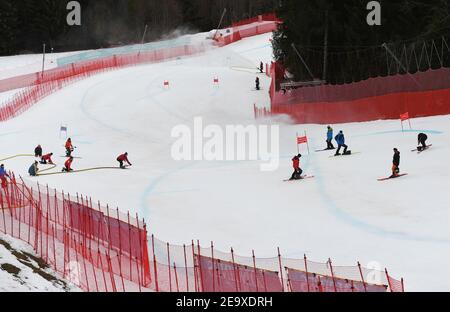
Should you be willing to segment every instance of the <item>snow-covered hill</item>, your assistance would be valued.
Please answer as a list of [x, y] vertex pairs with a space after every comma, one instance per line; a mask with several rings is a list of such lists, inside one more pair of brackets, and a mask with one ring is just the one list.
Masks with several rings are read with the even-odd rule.
[[73, 291], [79, 291], [77, 288], [66, 281], [59, 278], [52, 270], [48, 268], [43, 260], [35, 256], [32, 249], [24, 243], [4, 235], [0, 234], [0, 292], [50, 292]]
[[[450, 116], [444, 116], [412, 120], [414, 130], [402, 132], [399, 121], [387, 121], [334, 125], [334, 130], [344, 130], [350, 149], [361, 154], [343, 158], [330, 158], [330, 153], [313, 151], [324, 147], [326, 128], [316, 125], [294, 125], [283, 122], [286, 118], [254, 121], [253, 106], [269, 107], [269, 78], [256, 72], [259, 61], [268, 62], [272, 59], [270, 35], [261, 35], [197, 56], [163, 63], [124, 69], [99, 75], [74, 84], [43, 100], [21, 116], [2, 124], [0, 136], [1, 158], [30, 152], [40, 143], [46, 152], [55, 152], [55, 161], [62, 167], [64, 136], [60, 139], [59, 128], [65, 124], [77, 148], [74, 169], [115, 165], [119, 153], [128, 152], [134, 167], [127, 171], [113, 170], [38, 177], [39, 182], [70, 193], [82, 193], [125, 210], [136, 212], [147, 220], [149, 230], [161, 239], [178, 244], [198, 239], [206, 244], [213, 240], [217, 248], [226, 251], [232, 246], [238, 254], [247, 255], [254, 248], [258, 257], [273, 257], [279, 245], [284, 256], [302, 258], [306, 252], [312, 260], [325, 262], [331, 256], [336, 265], [354, 265], [358, 259], [364, 265], [388, 267], [393, 276], [404, 276], [407, 290], [450, 290], [449, 269], [447, 262], [450, 239], [447, 221], [450, 217], [446, 197], [450, 172], [448, 158], [450, 154]], [[202, 117], [205, 126], [278, 124], [280, 128], [280, 167], [274, 172], [260, 172], [261, 161], [174, 161], [171, 156], [171, 147], [175, 140], [171, 135], [172, 129], [180, 125], [192, 126], [195, 117]], [[295, 134], [305, 132], [309, 135], [311, 154], [302, 146], [302, 169], [316, 178], [299, 182], [283, 183], [291, 174], [291, 157], [297, 153]], [[410, 173], [406, 178], [378, 183], [377, 178], [389, 175], [394, 146], [402, 152], [401, 171]], [[7, 168], [25, 176], [34, 158], [19, 158], [4, 162]], [[433, 148], [419, 155], [410, 151], [416, 146], [418, 132], [428, 132]], [[263, 91], [253, 91], [255, 76], [260, 76]], [[163, 80], [171, 81], [169, 90], [163, 87]], [[219, 77], [219, 87], [213, 84], [213, 77]]]

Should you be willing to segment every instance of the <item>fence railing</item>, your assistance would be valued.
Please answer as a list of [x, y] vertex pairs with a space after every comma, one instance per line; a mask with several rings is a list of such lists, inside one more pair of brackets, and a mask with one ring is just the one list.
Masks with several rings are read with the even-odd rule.
[[0, 106], [0, 121], [4, 121], [14, 117], [22, 113], [43, 98], [72, 83], [92, 76], [102, 72], [141, 64], [161, 62], [180, 57], [193, 55], [205, 52], [209, 46], [201, 44], [200, 45], [184, 46], [163, 50], [154, 51], [129, 55], [122, 55], [84, 62], [45, 72], [44, 75], [38, 75], [35, 85], [22, 91], [5, 103]]
[[[233, 251], [226, 253], [215, 250], [213, 244], [208, 248], [202, 248], [199, 242], [181, 246], [177, 246], [157, 240], [154, 236], [148, 237], [145, 222], [136, 217], [96, 204], [89, 198], [79, 195], [75, 197], [49, 189], [38, 184], [34, 187], [22, 179], [17, 180], [12, 173], [12, 178], [7, 187], [0, 190], [0, 231], [28, 243], [44, 261], [58, 273], [85, 291], [109, 292], [113, 291], [214, 292], [229, 291], [233, 292], [302, 291], [404, 291], [403, 281], [394, 280], [386, 271], [369, 270], [358, 265], [351, 267], [333, 267], [331, 261], [320, 263], [310, 261], [306, 258], [299, 260], [283, 258], [278, 249], [278, 257], [266, 259], [251, 257], [238, 256]], [[71, 65], [62, 69], [53, 70], [36, 77], [36, 85], [24, 91], [0, 107], [0, 121], [4, 121], [19, 115], [41, 99], [74, 82], [102, 72], [128, 66], [161, 61], [204, 52], [207, 47], [201, 45], [179, 47], [167, 50], [117, 56]], [[244, 33], [237, 32], [234, 39], [272, 31], [277, 23], [269, 24], [263, 28], [257, 26], [253, 29], [246, 28]], [[255, 115], [262, 113], [255, 108]]]
[[94, 203], [92, 199], [78, 194], [74, 197], [38, 184], [33, 188], [31, 184], [10, 174], [12, 178], [7, 187], [0, 190], [0, 231], [28, 243], [43, 260], [56, 272], [85, 291], [98, 292], [135, 291], [178, 292], [382, 292], [400, 292], [404, 291], [403, 280], [399, 281], [393, 278], [385, 271], [364, 268], [359, 264], [347, 267], [333, 266], [331, 260], [326, 263], [319, 263], [308, 260], [306, 256], [301, 260], [282, 257], [279, 248], [277, 258], [257, 258], [254, 251], [251, 257], [245, 257], [235, 254], [232, 248], [229, 254], [216, 250], [212, 242], [210, 248], [202, 248], [199, 242], [181, 246], [170, 244], [148, 236], [145, 221], [113, 209]]
[[258, 15], [258, 16], [244, 20], [237, 22], [232, 23], [232, 27], [237, 27], [254, 23], [258, 22], [269, 21], [279, 22], [279, 20], [276, 15], [275, 13], [268, 13], [266, 14]]
[[358, 264], [354, 266], [333, 266], [331, 259], [326, 263], [311, 262], [306, 256], [302, 259], [291, 259], [283, 257], [278, 248], [278, 256], [271, 258], [257, 258], [254, 251], [251, 257], [238, 256], [232, 249], [227, 253], [216, 250], [212, 242], [210, 248], [201, 248], [199, 241], [186, 245], [174, 245], [158, 240], [153, 236], [149, 239], [150, 243], [149, 249], [152, 275], [152, 289], [163, 292], [306, 292], [404, 292], [403, 280], [397, 280], [391, 277], [387, 270], [367, 269]]
[[0, 231], [10, 236], [28, 243], [41, 258], [57, 273], [85, 291], [109, 292], [114, 291], [138, 291], [150, 284], [150, 274], [147, 247], [145, 223], [136, 217], [131, 216], [93, 202], [90, 198], [78, 195], [72, 197], [68, 194], [58, 192], [37, 184], [33, 187], [20, 178], [16, 179], [15, 174], [10, 174], [11, 180], [7, 187], [0, 190]]
[[222, 47], [249, 37], [255, 36], [263, 34], [272, 32], [278, 29], [279, 20], [278, 22], [275, 18], [268, 18], [265, 20], [256, 19], [254, 22], [242, 24], [233, 24], [233, 27], [230, 33], [222, 33], [225, 31], [219, 31], [215, 39], [218, 45]]

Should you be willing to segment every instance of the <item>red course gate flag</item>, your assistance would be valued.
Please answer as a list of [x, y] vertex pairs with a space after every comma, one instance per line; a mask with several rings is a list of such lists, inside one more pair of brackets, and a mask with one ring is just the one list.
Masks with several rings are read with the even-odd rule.
[[297, 144], [306, 144], [308, 143], [308, 139], [307, 136], [302, 136], [304, 137], [297, 137]]
[[403, 123], [404, 121], [408, 121], [409, 122], [409, 126], [412, 131], [411, 121], [410, 120], [409, 112], [406, 113], [402, 114], [401, 113], [400, 117], [402, 129], [403, 132], [404, 130]]
[[306, 134], [306, 130], [304, 136], [299, 136], [297, 132], [296, 138], [297, 136], [297, 150], [299, 154], [299, 145], [303, 144], [307, 144], [308, 148], [308, 155], [309, 153], [309, 149], [308, 138]]
[[400, 117], [401, 121], [405, 121], [410, 119], [408, 111], [407, 113], [400, 115]]

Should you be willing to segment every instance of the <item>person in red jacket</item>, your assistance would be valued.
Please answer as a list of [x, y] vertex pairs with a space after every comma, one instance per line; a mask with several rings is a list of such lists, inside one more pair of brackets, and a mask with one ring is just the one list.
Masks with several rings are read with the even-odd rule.
[[133, 166], [132, 165], [128, 159], [128, 154], [127, 152], [123, 154], [119, 156], [118, 155], [117, 161], [119, 162], [120, 166], [120, 168], [124, 169], [126, 167], [122, 164], [125, 162], [127, 162], [129, 166]]
[[303, 171], [300, 167], [300, 159], [302, 156], [303, 155], [299, 154], [292, 159], [293, 163], [294, 171], [290, 180], [297, 180], [301, 179], [301, 174], [302, 176]]
[[51, 158], [53, 155], [53, 153], [49, 153], [51, 154], [47, 154], [41, 157], [41, 162], [39, 163], [43, 164], [47, 164], [47, 163], [52, 165], [54, 164]]
[[6, 177], [10, 178], [9, 174], [7, 173], [5, 169], [4, 164], [1, 164], [0, 167], [0, 174], [1, 186], [2, 188], [6, 188], [7, 186], [7, 181]]
[[66, 151], [66, 155], [67, 157], [71, 157], [71, 154], [74, 150], [74, 148], [72, 144], [71, 138], [67, 138], [69, 139], [67, 140], [65, 145]]
[[70, 172], [74, 170], [71, 167], [72, 163], [74, 158], [72, 157], [71, 157], [65, 162], [65, 166], [62, 170], [62, 172]]

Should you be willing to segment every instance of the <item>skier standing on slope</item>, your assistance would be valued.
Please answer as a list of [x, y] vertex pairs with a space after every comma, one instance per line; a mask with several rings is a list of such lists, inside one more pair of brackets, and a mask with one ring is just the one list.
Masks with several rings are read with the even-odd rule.
[[422, 151], [426, 149], [427, 147], [426, 141], [428, 140], [428, 136], [426, 134], [422, 133], [421, 132], [418, 136], [418, 142], [419, 148], [418, 146], [418, 151]]
[[43, 151], [41, 145], [38, 145], [35, 149], [35, 151], [34, 149], [35, 157], [42, 157]]
[[263, 62], [260, 62], [260, 66], [259, 70], [260, 68], [260, 73], [263, 73], [264, 71], [264, 66]]
[[393, 164], [392, 169], [392, 174], [391, 178], [396, 177], [398, 176], [400, 172], [400, 167], [399, 169], [400, 163], [400, 151], [396, 148], [394, 148]]
[[2, 188], [6, 188], [7, 186], [7, 181], [6, 177], [10, 178], [9, 174], [7, 173], [5, 169], [4, 164], [1, 164], [0, 167], [0, 174], [1, 186]]
[[327, 150], [334, 150], [335, 148], [333, 144], [332, 145], [333, 135], [333, 130], [331, 126], [328, 126], [327, 129], [328, 129], [327, 134]]
[[67, 157], [71, 157], [71, 154], [74, 150], [74, 148], [72, 144], [71, 138], [67, 138], [69, 139], [67, 140], [65, 145], [66, 151], [66, 155]]
[[71, 167], [72, 163], [74, 158], [72, 157], [70, 157], [67, 161], [66, 159], [65, 166], [62, 170], [62, 172], [70, 172], [74, 170]]
[[38, 165], [38, 161], [35, 161], [30, 167], [28, 171], [28, 172], [30, 175], [31, 176], [37, 176], [38, 170], [39, 172]]
[[302, 156], [303, 155], [299, 154], [292, 159], [293, 163], [294, 172], [290, 180], [297, 180], [302, 179], [301, 174], [302, 176], [303, 171], [300, 167], [300, 159]]
[[123, 154], [119, 156], [118, 155], [117, 161], [119, 162], [120, 166], [120, 168], [124, 169], [126, 167], [122, 164], [125, 162], [127, 162], [129, 166], [133, 166], [132, 165], [128, 159], [128, 154], [127, 152]]
[[260, 90], [260, 81], [259, 77], [256, 77], [255, 83], [256, 85], [256, 90]]
[[47, 154], [41, 157], [41, 159], [40, 163], [43, 164], [47, 164], [47, 163], [52, 165], [54, 164], [51, 158], [53, 155], [53, 153], [48, 153], [50, 154]]
[[348, 150], [348, 146], [345, 143], [345, 135], [344, 137], [343, 131], [340, 131], [338, 135], [335, 138], [336, 141], [338, 145], [338, 148], [335, 155], [336, 156], [342, 155], [340, 153], [341, 148], [344, 147], [343, 155], [350, 155], [350, 152], [346, 151]]

